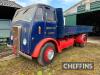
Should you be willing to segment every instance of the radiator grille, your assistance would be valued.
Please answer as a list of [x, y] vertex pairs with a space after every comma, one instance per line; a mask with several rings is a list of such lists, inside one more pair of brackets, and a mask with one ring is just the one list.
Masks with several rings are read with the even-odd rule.
[[21, 26], [14, 26], [12, 29], [13, 41], [13, 46], [16, 48], [17, 52], [20, 50], [20, 38]]

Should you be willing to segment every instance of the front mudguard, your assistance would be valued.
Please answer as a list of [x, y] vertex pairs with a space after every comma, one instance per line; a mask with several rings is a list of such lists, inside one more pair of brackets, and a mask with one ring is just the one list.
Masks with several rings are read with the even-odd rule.
[[38, 43], [33, 51], [32, 55], [30, 55], [34, 58], [37, 58], [39, 56], [41, 49], [45, 43], [46, 44], [47, 42], [51, 42], [54, 43], [54, 44], [59, 52], [59, 47], [57, 41], [55, 39], [51, 38], [46, 38], [44, 39], [43, 39]]

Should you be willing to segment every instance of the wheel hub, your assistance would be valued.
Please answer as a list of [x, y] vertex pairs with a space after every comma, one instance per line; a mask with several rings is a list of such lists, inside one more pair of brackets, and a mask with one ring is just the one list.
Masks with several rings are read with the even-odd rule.
[[52, 60], [54, 56], [54, 52], [55, 51], [51, 50], [49, 52], [48, 50], [48, 55], [47, 56], [49, 60]]

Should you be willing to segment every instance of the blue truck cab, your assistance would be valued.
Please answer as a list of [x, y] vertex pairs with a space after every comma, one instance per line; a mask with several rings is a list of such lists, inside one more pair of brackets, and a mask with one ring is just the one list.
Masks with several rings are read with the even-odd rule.
[[16, 12], [12, 22], [11, 34], [12, 48], [15, 54], [20, 54], [26, 57], [32, 59], [36, 57], [39, 63], [39, 64], [43, 65], [43, 66], [48, 64], [51, 63], [54, 58], [55, 54], [55, 52], [62, 52], [62, 49], [66, 48], [75, 44], [76, 43], [80, 44], [80, 46], [82, 46], [86, 43], [87, 37], [85, 33], [90, 32], [92, 31], [92, 27], [88, 26], [71, 26], [73, 27], [68, 26], [64, 26], [63, 13], [62, 9], [60, 8], [54, 8], [50, 6], [42, 4], [35, 4], [37, 5], [33, 5], [20, 9]]

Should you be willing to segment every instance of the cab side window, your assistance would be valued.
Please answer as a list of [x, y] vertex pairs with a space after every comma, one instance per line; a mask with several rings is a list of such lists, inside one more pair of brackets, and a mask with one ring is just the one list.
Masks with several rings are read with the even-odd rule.
[[46, 14], [45, 12], [46, 17], [46, 21], [49, 22], [55, 22], [55, 14], [53, 10], [47, 9], [46, 10]]
[[43, 21], [43, 9], [42, 8], [38, 8], [36, 12], [35, 19], [35, 21]]

